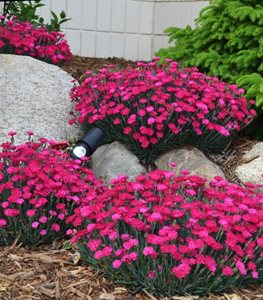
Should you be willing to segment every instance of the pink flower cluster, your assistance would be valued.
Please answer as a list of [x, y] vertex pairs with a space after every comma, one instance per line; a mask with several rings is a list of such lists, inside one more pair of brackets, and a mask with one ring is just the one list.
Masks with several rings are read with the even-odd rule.
[[64, 62], [70, 61], [72, 54], [70, 51], [67, 41], [63, 37], [65, 36], [60, 32], [53, 31], [49, 32], [46, 27], [37, 27], [28, 22], [23, 22], [19, 21], [14, 18], [10, 20], [6, 20], [4, 16], [0, 16], [0, 53], [7, 53], [12, 54], [25, 55], [33, 57], [46, 62], [56, 64], [60, 64]]
[[112, 65], [107, 69], [101, 69], [99, 74], [93, 74], [86, 72], [86, 78], [80, 86], [74, 87], [71, 91], [72, 101], [76, 102], [75, 109], [75, 118], [71, 119], [70, 124], [75, 122], [93, 124], [105, 129], [106, 134], [110, 140], [117, 139], [130, 144], [131, 149], [137, 143], [138, 152], [145, 148], [148, 155], [151, 149], [163, 151], [162, 147], [172, 147], [177, 144], [185, 142], [198, 145], [207, 150], [223, 147], [221, 141], [239, 131], [244, 125], [249, 123], [256, 113], [253, 109], [247, 108], [247, 101], [242, 95], [244, 91], [236, 86], [227, 84], [214, 77], [207, 76], [199, 72], [197, 68], [190, 68], [180, 69], [177, 62], [168, 62], [160, 67], [155, 61], [148, 63], [137, 62], [137, 67], [132, 67], [119, 71]]
[[[75, 161], [70, 158], [67, 153], [54, 149], [51, 146], [56, 143], [41, 138], [39, 142], [28, 142], [24, 144], [16, 146], [9, 142], [3, 143], [0, 155], [0, 244], [12, 242], [20, 232], [21, 235], [20, 240], [26, 244], [34, 244], [40, 242], [52, 242], [52, 239], [65, 235], [67, 228], [65, 221], [67, 217], [73, 210], [73, 208], [81, 203], [88, 203], [96, 197], [98, 192], [104, 189], [102, 183], [96, 179], [93, 173], [90, 169], [82, 167], [79, 161]], [[10, 135], [15, 134], [11, 132]]]
[[263, 277], [263, 195], [256, 185], [249, 184], [245, 187], [229, 183], [220, 177], [216, 177], [210, 182], [210, 186], [206, 187], [205, 180], [197, 176], [189, 175], [181, 175], [176, 177], [173, 173], [160, 170], [156, 170], [145, 175], [138, 176], [134, 182], [128, 182], [126, 177], [120, 177], [112, 181], [112, 187], [88, 203], [84, 203], [75, 209], [75, 213], [66, 219], [77, 229], [82, 223], [83, 227], [71, 238], [73, 243], [77, 242], [85, 258], [93, 265], [103, 267], [105, 263], [112, 264], [112, 268], [109, 272], [114, 273], [118, 279], [129, 282], [139, 282], [145, 287], [159, 290], [163, 285], [169, 295], [180, 292], [205, 293], [209, 289], [220, 292], [234, 285], [238, 285], [249, 278], [255, 281]]

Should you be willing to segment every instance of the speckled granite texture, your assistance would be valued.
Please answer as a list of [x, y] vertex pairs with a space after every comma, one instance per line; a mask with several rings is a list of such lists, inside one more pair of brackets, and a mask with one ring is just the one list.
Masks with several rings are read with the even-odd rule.
[[80, 132], [79, 128], [68, 124], [70, 117], [69, 113], [72, 109], [73, 105], [70, 100], [69, 91], [73, 85], [71, 76], [57, 66], [48, 64], [30, 57], [4, 54], [0, 54], [0, 143], [7, 140], [6, 133], [10, 131], [15, 131], [18, 133], [14, 142], [19, 143], [27, 140], [26, 131], [33, 131], [37, 136], [55, 140], [74, 139], [80, 137]]

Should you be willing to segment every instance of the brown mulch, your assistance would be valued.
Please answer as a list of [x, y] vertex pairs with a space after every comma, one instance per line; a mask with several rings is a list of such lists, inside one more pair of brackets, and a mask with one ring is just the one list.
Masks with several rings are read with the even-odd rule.
[[[80, 260], [79, 254], [73, 250], [69, 251], [58, 245], [53, 245], [53, 247], [39, 247], [35, 249], [31, 249], [23, 248], [15, 245], [7, 248], [0, 248], [0, 300], [48, 300], [52, 299], [63, 300], [144, 300], [163, 300], [169, 298], [156, 298], [145, 290], [141, 294], [132, 295], [125, 287], [117, 285], [104, 278], [102, 274], [94, 271], [87, 266], [82, 266]], [[235, 290], [218, 296], [210, 295], [208, 297], [188, 296], [183, 297], [175, 296], [168, 299], [177, 300], [263, 300], [263, 287], [252, 287], [239, 291]]]
[[[58, 244], [54, 243], [51, 247], [25, 248], [18, 245], [14, 245], [10, 247], [0, 248], [0, 300], [47, 300], [51, 299], [72, 300], [84, 299], [91, 300], [160, 300], [147, 292], [146, 290], [140, 294], [132, 295], [124, 286], [119, 286], [103, 277], [103, 274], [94, 271], [87, 266], [82, 266], [79, 255], [74, 249], [66, 250], [63, 244]], [[234, 172], [236, 167], [242, 160], [242, 156], [243, 152], [251, 148], [254, 142], [242, 137], [228, 146], [226, 150], [219, 154], [208, 157], [220, 166], [224, 172], [228, 180], [241, 183], [239, 179], [235, 177]], [[63, 66], [63, 69], [69, 73], [77, 80], [81, 81], [86, 70], [95, 72], [111, 64], [115, 64], [120, 68], [124, 68], [128, 66], [134, 66], [134, 62], [116, 58], [100, 59], [102, 58], [85, 58], [75, 56], [71, 62]], [[191, 296], [179, 297], [174, 296], [170, 299], [178, 300], [263, 300], [263, 287], [255, 287], [253, 286], [241, 291], [234, 290], [227, 294], [219, 295], [218, 296], [212, 295], [203, 298]]]
[[219, 154], [210, 154], [208, 157], [209, 159], [220, 167], [228, 181], [231, 182], [239, 183], [240, 185], [244, 185], [244, 181], [243, 183], [235, 174], [235, 169], [240, 165], [252, 161], [252, 158], [250, 161], [246, 161], [242, 158], [244, 153], [247, 151], [249, 151], [252, 147], [257, 141], [253, 140], [249, 140], [249, 139], [245, 137], [241, 137], [231, 142], [233, 143], [229, 144], [227, 148]]
[[62, 66], [62, 69], [66, 71], [67, 72], [78, 81], [81, 82], [84, 75], [86, 71], [98, 72], [101, 69], [107, 67], [112, 64], [116, 65], [117, 67], [121, 69], [125, 68], [129, 66], [135, 66], [135, 62], [123, 59], [124, 58], [94, 58], [86, 57], [74, 56], [72, 60], [68, 63]]

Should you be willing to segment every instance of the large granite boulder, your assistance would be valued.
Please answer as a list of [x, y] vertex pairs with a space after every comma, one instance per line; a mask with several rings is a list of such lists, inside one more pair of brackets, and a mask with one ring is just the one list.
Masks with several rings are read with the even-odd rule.
[[[177, 175], [179, 174], [181, 170], [187, 170], [191, 173], [202, 177], [208, 180], [208, 181], [212, 180], [216, 176], [220, 176], [223, 178], [225, 178], [224, 174], [220, 168], [215, 164], [208, 159], [201, 151], [193, 147], [185, 147], [181, 148], [175, 149], [159, 157], [155, 162], [156, 166], [161, 169], [165, 170], [172, 171]], [[176, 167], [171, 166], [171, 163], [175, 163]]]
[[91, 159], [91, 167], [95, 173], [97, 177], [103, 179], [106, 184], [109, 184], [110, 180], [120, 175], [127, 175], [129, 178], [129, 180], [133, 180], [139, 175], [146, 173], [145, 169], [139, 162], [138, 158], [128, 150], [119, 142], [112, 142], [114, 143], [104, 145], [100, 147], [92, 154]]
[[5, 54], [0, 54], [0, 143], [7, 140], [6, 133], [10, 131], [16, 131], [15, 143], [27, 141], [26, 131], [33, 131], [37, 136], [55, 140], [74, 139], [79, 137], [79, 130], [76, 126], [72, 126], [68, 124], [70, 118], [69, 113], [72, 109], [73, 105], [70, 100], [69, 92], [73, 85], [72, 81], [73, 79], [70, 75], [58, 67], [27, 56], [21, 56]]
[[258, 142], [253, 146], [251, 150], [245, 152], [245, 153], [242, 158], [243, 162], [241, 165], [236, 168], [235, 173], [238, 178], [244, 183], [247, 182], [263, 184], [263, 177], [261, 176], [263, 173], [263, 142]]

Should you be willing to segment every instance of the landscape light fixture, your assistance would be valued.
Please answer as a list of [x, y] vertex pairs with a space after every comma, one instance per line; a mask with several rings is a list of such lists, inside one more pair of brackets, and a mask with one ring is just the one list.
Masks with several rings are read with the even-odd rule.
[[91, 129], [88, 133], [79, 140], [77, 142], [75, 146], [71, 152], [70, 155], [72, 159], [80, 159], [86, 156], [87, 157], [93, 154], [98, 147], [102, 142], [105, 137], [104, 133], [101, 129], [96, 127], [96, 128]]

